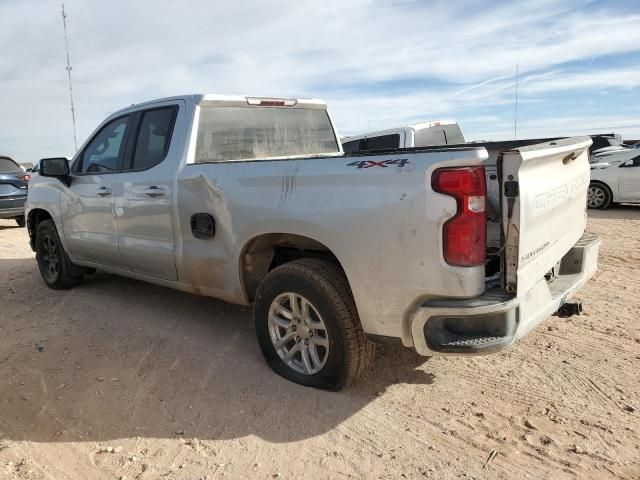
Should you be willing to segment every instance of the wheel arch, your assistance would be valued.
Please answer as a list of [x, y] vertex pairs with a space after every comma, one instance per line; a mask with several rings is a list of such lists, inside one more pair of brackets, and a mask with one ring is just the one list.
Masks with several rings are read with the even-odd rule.
[[35, 208], [30, 210], [26, 218], [28, 234], [29, 234], [29, 240], [31, 248], [35, 251], [35, 239], [37, 228], [40, 223], [45, 220], [53, 220], [53, 217], [50, 212], [42, 208]]
[[239, 259], [240, 277], [241, 284], [248, 301], [252, 302], [259, 285], [263, 278], [276, 267], [300, 258], [320, 258], [336, 264], [346, 274], [342, 264], [333, 251], [323, 243], [308, 236], [289, 233], [263, 233], [248, 240], [242, 249]]
[[591, 179], [590, 182], [590, 184], [597, 184], [601, 185], [605, 187], [612, 193], [614, 192], [607, 182], [604, 181], [599, 179]]

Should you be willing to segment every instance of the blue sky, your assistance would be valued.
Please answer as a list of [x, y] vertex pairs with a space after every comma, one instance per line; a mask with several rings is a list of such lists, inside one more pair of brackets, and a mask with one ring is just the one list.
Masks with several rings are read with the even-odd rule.
[[[543, 0], [526, 2], [474, 1], [340, 1], [334, 0], [222, 2], [218, 1], [112, 0], [108, 2], [66, 0], [79, 140], [81, 144], [107, 114], [131, 103], [169, 95], [198, 92], [313, 97], [327, 100], [340, 134], [345, 135], [396, 126], [420, 120], [457, 119], [469, 139], [513, 139], [515, 70], [519, 66], [518, 138], [616, 131], [626, 138], [640, 138], [640, 1]], [[59, 1], [43, 0], [0, 1], [0, 101], [0, 152], [25, 162], [48, 156], [74, 154]]]

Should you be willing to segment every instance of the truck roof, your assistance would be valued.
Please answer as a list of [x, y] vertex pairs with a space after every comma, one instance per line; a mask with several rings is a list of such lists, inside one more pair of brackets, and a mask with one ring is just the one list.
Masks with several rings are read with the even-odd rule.
[[188, 94], [165, 97], [143, 102], [137, 103], [121, 109], [114, 113], [118, 113], [136, 107], [151, 105], [162, 102], [180, 100], [197, 105], [207, 104], [211, 105], [230, 106], [234, 105], [239, 106], [253, 105], [258, 106], [285, 106], [295, 108], [322, 109], [327, 109], [326, 101], [319, 99], [300, 98], [290, 97], [256, 96], [249, 95], [245, 96], [241, 95], [213, 94]]

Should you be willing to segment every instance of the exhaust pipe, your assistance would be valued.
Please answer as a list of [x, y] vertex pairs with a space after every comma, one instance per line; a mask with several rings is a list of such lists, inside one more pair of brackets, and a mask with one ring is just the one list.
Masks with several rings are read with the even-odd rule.
[[567, 302], [560, 307], [556, 313], [559, 317], [563, 318], [567, 318], [575, 315], [579, 315], [583, 312], [582, 302]]

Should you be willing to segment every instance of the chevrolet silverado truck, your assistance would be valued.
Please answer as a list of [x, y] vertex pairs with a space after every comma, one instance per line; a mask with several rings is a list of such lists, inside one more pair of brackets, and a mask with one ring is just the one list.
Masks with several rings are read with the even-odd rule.
[[267, 363], [281, 376], [306, 386], [337, 390], [362, 377], [372, 361], [375, 343], [396, 344], [415, 349], [420, 355], [483, 354], [505, 349], [551, 315], [573, 304], [566, 301], [596, 272], [599, 239], [585, 232], [587, 191], [589, 186], [588, 137], [560, 139], [540, 144], [529, 142], [430, 147], [344, 154], [325, 104], [318, 100], [209, 95], [187, 95], [134, 105], [110, 115], [85, 142], [70, 164], [63, 158], [43, 159], [29, 189], [26, 211], [30, 240], [43, 281], [53, 289], [71, 288], [96, 269], [238, 304], [253, 305], [257, 339]]

